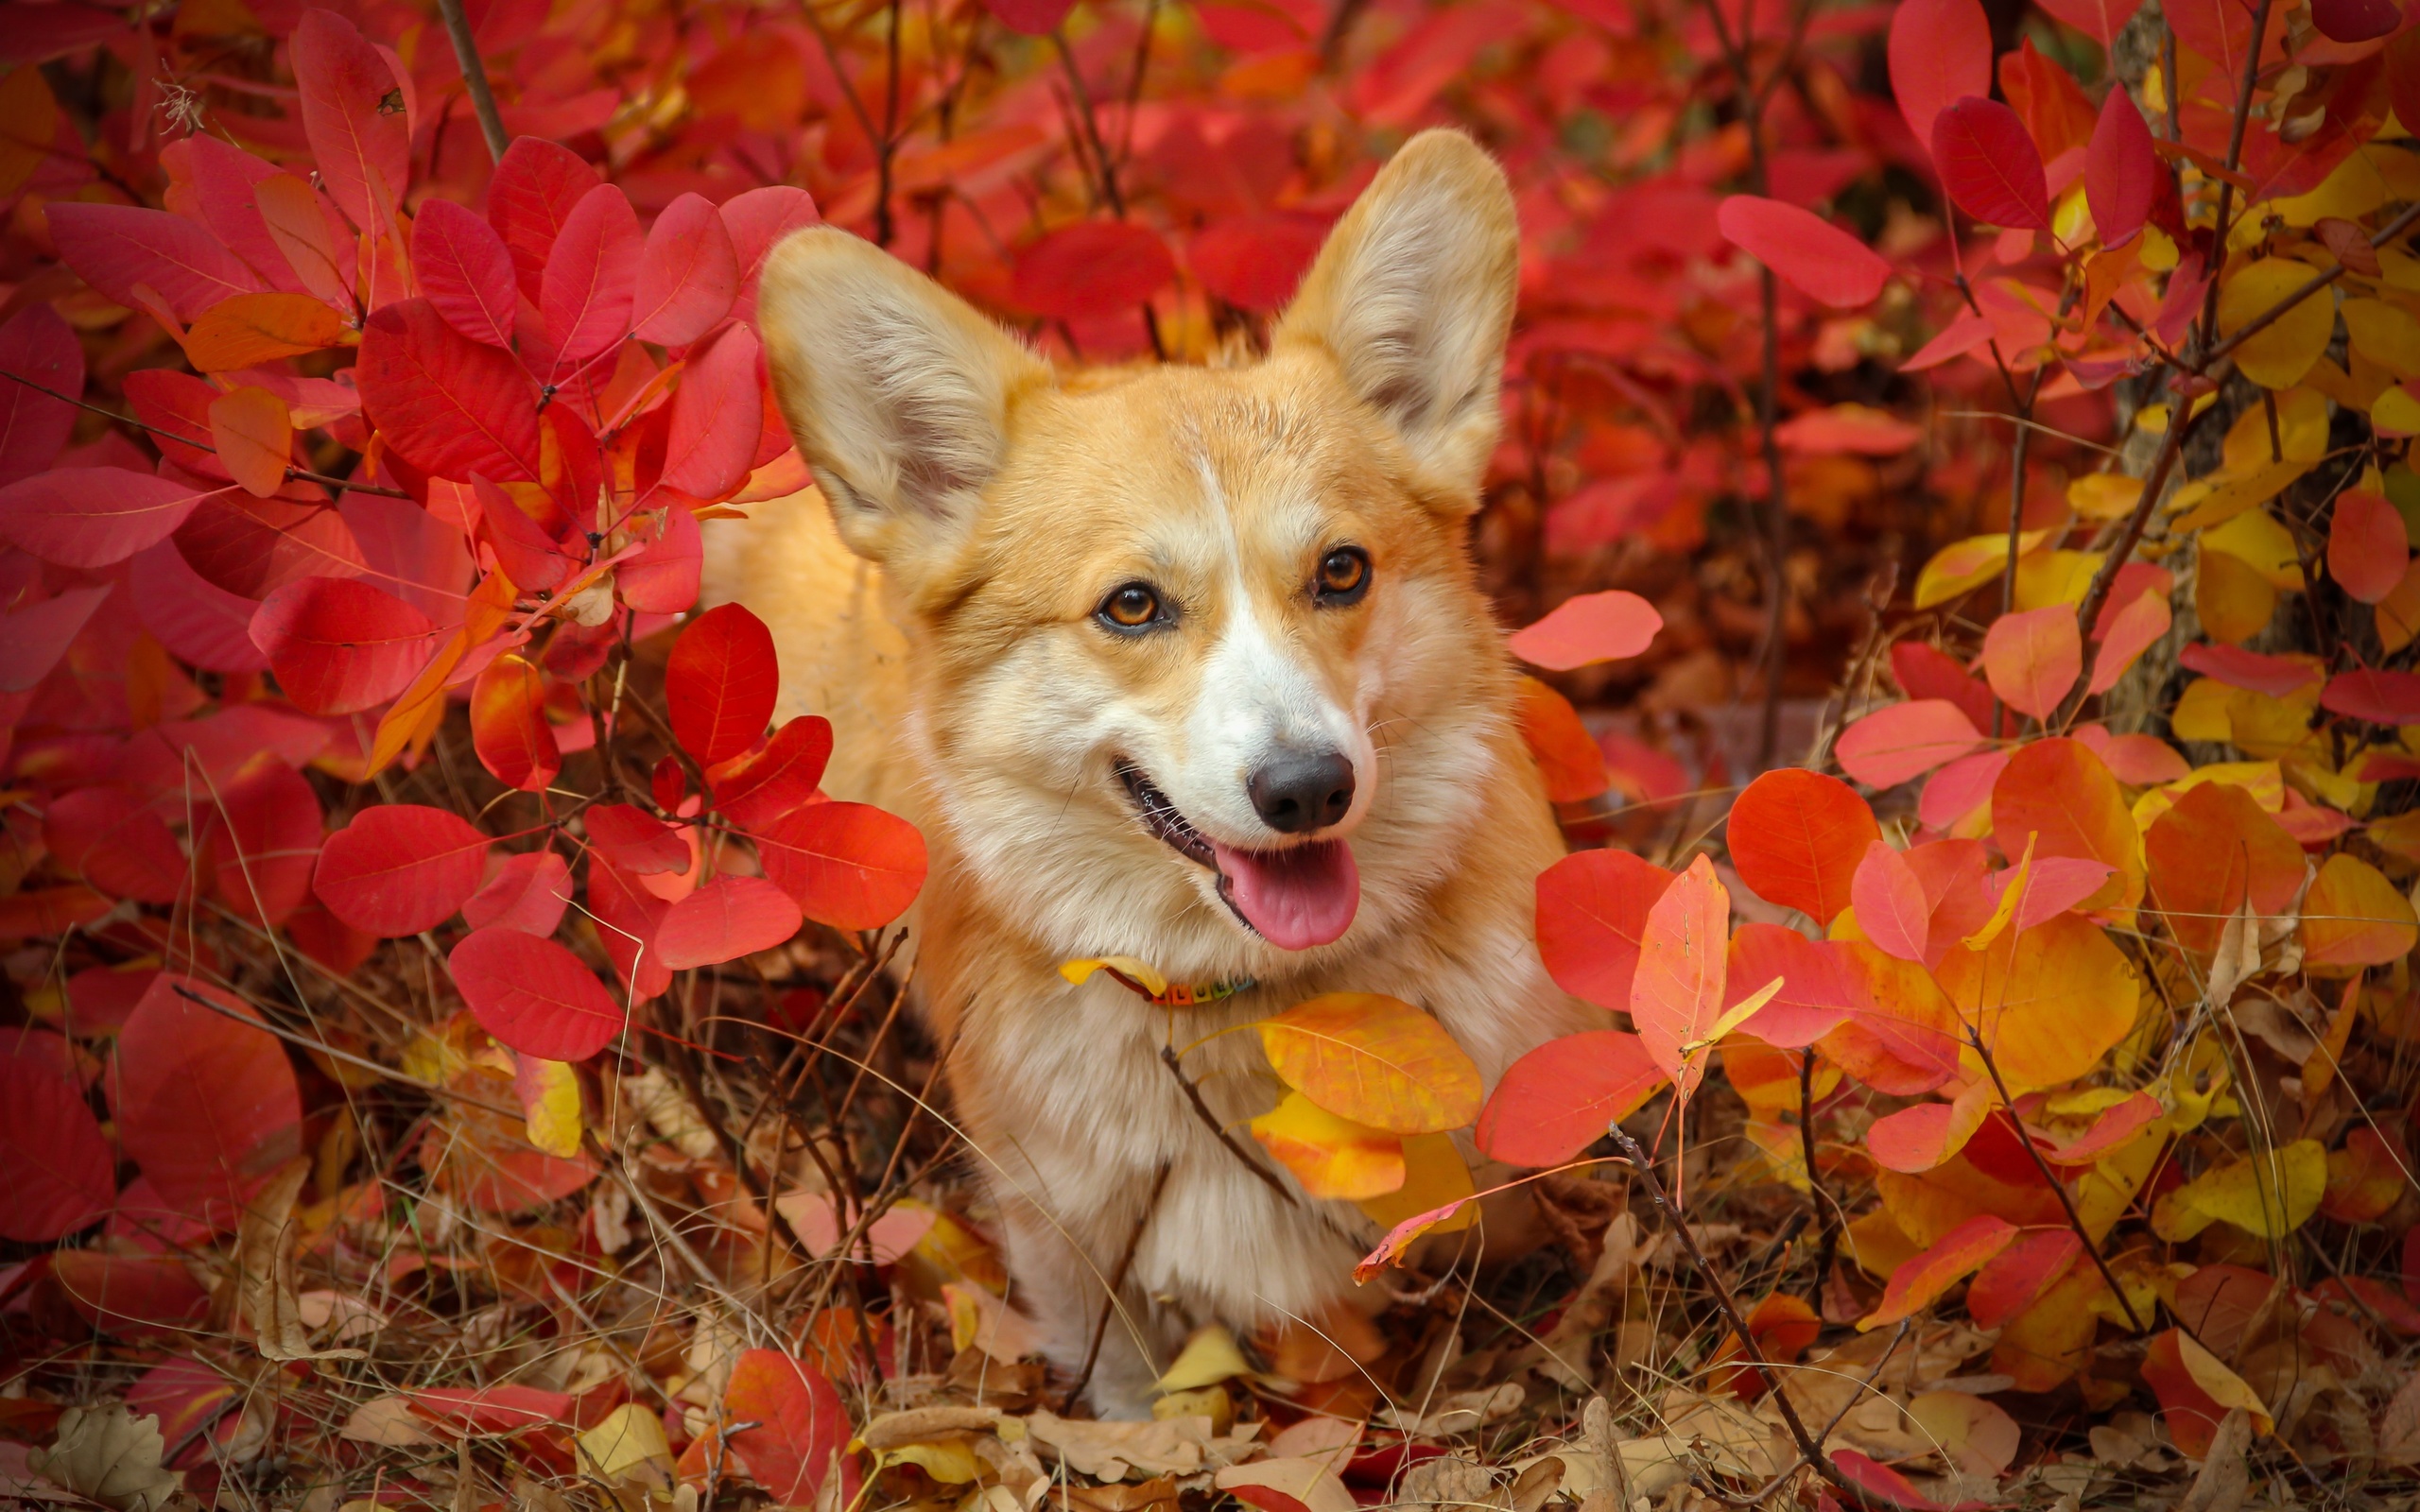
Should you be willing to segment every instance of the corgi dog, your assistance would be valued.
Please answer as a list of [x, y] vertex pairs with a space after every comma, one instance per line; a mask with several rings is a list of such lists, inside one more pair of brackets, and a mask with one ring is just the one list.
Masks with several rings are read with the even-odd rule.
[[[1172, 1042], [1207, 1108], [1232, 1131], [1282, 1096], [1254, 1034], [1226, 1033], [1329, 991], [1383, 992], [1430, 1012], [1475, 1060], [1486, 1084], [1544, 1040], [1603, 1022], [1549, 980], [1533, 943], [1534, 877], [1565, 850], [1515, 714], [1518, 682], [1465, 544], [1499, 426], [1498, 380], [1517, 288], [1515, 208], [1501, 169], [1462, 134], [1430, 130], [1404, 146], [1336, 227], [1256, 363], [1061, 372], [952, 293], [863, 240], [829, 227], [795, 232], [766, 265], [758, 316], [776, 394], [818, 488], [707, 530], [707, 598], [745, 603], [769, 625], [782, 664], [782, 716], [820, 712], [837, 727], [825, 792], [901, 813], [926, 836], [931, 868], [912, 921], [918, 1008], [942, 1048], [954, 1110], [994, 1200], [1012, 1291], [1063, 1380], [1093, 1363], [1087, 1399], [1101, 1417], [1149, 1417], [1153, 1383], [1192, 1327], [1309, 1321], [1349, 1298], [1351, 1263], [1378, 1235], [1357, 1207], [1305, 1197], [1247, 1140], [1224, 1143], [1160, 1054]], [[1071, 985], [1063, 961], [1132, 955], [1190, 988], [1188, 1006], [1154, 1005], [1104, 974]]]

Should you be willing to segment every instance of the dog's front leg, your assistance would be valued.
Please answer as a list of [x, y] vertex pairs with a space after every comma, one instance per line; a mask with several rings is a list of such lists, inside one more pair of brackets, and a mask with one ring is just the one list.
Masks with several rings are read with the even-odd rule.
[[1093, 1360], [1083, 1399], [1101, 1418], [1149, 1418], [1160, 1366], [1182, 1332], [1182, 1325], [1130, 1278], [1120, 1290], [1117, 1307], [1103, 1308], [1108, 1284], [1131, 1255], [1152, 1192], [1149, 1177], [1111, 1184], [1098, 1168], [1075, 1174], [1090, 1201], [1048, 1205], [1004, 1194], [1001, 1203], [1008, 1265], [1014, 1280], [1011, 1301], [1037, 1324], [1057, 1391], [1063, 1391]]

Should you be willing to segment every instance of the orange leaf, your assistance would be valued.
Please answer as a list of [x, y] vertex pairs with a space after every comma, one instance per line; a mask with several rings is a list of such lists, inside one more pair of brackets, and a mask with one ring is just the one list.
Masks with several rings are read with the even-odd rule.
[[1333, 1114], [1396, 1134], [1441, 1132], [1471, 1124], [1481, 1108], [1481, 1084], [1476, 1066], [1432, 1017], [1394, 998], [1370, 993], [1331, 993], [1307, 1001], [1257, 1025], [1269, 1064], [1287, 1083]]
[[2064, 737], [2035, 741], [2015, 751], [1993, 786], [1991, 814], [1995, 840], [2005, 856], [2022, 855], [2031, 838], [2036, 857], [2068, 856], [2105, 863], [2117, 873], [2107, 893], [2083, 901], [2085, 904], [2116, 908], [2129, 916], [2143, 892], [2143, 864], [2139, 832], [2117, 782], [2101, 760], [2081, 742]]
[[1649, 1054], [1685, 1095], [1703, 1074], [1703, 1057], [1694, 1053], [1721, 1016], [1727, 960], [1729, 897], [1702, 853], [1657, 901], [1648, 917], [1631, 1004], [1632, 1015]]
[[2344, 1148], [2327, 1154], [2327, 1183], [2319, 1211], [2331, 1220], [2347, 1223], [2370, 1223], [2383, 1216], [2398, 1200], [2408, 1180], [2403, 1167], [2378, 1133], [2365, 1125], [2356, 1125], [2349, 1132]]
[[230, 476], [251, 494], [266, 499], [283, 487], [292, 449], [292, 425], [285, 402], [259, 387], [245, 387], [213, 400], [208, 411], [215, 448]]
[[1610, 784], [1602, 751], [1588, 733], [1571, 704], [1556, 690], [1526, 675], [1520, 680], [1518, 714], [1524, 737], [1537, 763], [1550, 800], [1559, 803], [1580, 803], [1605, 792]]
[[1853, 879], [1851, 891], [1858, 927], [1874, 945], [1898, 959], [1919, 961], [1925, 959], [1931, 913], [1923, 885], [1904, 855], [1880, 840], [1871, 843]]
[[1311, 1197], [1358, 1200], [1382, 1195], [1403, 1187], [1407, 1170], [1402, 1138], [1327, 1112], [1298, 1091], [1289, 1091], [1276, 1108], [1251, 1121], [1250, 1130], [1254, 1140], [1292, 1174]]
[[2072, 686], [2082, 667], [2082, 646], [2073, 612], [2062, 603], [2007, 614], [1995, 621], [1986, 634], [1983, 658], [1986, 676], [1994, 691], [2006, 704], [2036, 718], [2048, 718]]
[[2411, 902], [2377, 869], [2350, 855], [2338, 853], [2323, 864], [2303, 902], [2303, 933], [2306, 966], [2338, 968], [2385, 964], [2406, 955], [2420, 938]]
[[344, 335], [343, 320], [329, 305], [307, 295], [291, 293], [257, 293], [234, 295], [200, 313], [186, 335], [185, 352], [196, 369], [206, 373], [251, 368], [337, 345]]
[[2256, 913], [2267, 918], [2287, 910], [2301, 885], [2306, 865], [2301, 848], [2242, 787], [2211, 781], [2189, 789], [2152, 824], [2145, 837], [2151, 892], [2178, 944], [2204, 957], [2215, 953], [2225, 922], [2249, 900]]
[[[1979, 950], [1962, 946], [1946, 953], [1934, 972], [1965, 1026], [1979, 1038], [2013, 1093], [2063, 1084], [2085, 1074], [2134, 1027], [2138, 1006], [2138, 988], [2134, 967], [2101, 929], [2075, 914], [2062, 913], [2032, 929], [2006, 931]], [[1971, 1069], [1982, 1075], [1979, 1059]]]
[[2336, 497], [2327, 550], [2327, 571], [2355, 600], [2375, 605], [2385, 599], [2403, 578], [2411, 556], [2405, 522], [2394, 506], [2380, 494], [2350, 489]]
[[1870, 844], [1881, 835], [1867, 802], [1841, 781], [1804, 769], [1785, 768], [1763, 773], [1740, 795], [1730, 815], [1728, 833], [1732, 860], [1745, 885], [1768, 902], [1803, 912], [1826, 924], [1850, 902], [1853, 877]]
[[1982, 1213], [1966, 1221], [1892, 1273], [1879, 1307], [1858, 1323], [1861, 1332], [1906, 1319], [1926, 1309], [1950, 1287], [2005, 1249], [2018, 1233], [2016, 1227], [1996, 1216]]
[[2139, 1370], [2159, 1399], [2164, 1422], [2179, 1452], [2195, 1457], [2206, 1456], [2221, 1421], [2233, 1407], [2244, 1407], [2257, 1433], [2272, 1433], [2274, 1424], [2264, 1403], [2249, 1385], [2201, 1344], [2181, 1330], [2171, 1329], [2151, 1340]]

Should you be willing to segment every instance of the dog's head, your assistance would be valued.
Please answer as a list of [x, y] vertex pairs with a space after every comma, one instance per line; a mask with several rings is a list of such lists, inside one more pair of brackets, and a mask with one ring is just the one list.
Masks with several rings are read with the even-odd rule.
[[878, 563], [915, 650], [915, 744], [946, 839], [1005, 914], [1063, 954], [1135, 954], [1184, 975], [1277, 971], [1297, 953], [1388, 931], [1451, 863], [1503, 746], [1509, 675], [1463, 541], [1498, 429], [1498, 375], [1516, 288], [1513, 204], [1500, 170], [1466, 138], [1442, 130], [1418, 136], [1391, 162], [1330, 236], [1259, 364], [1235, 369], [1149, 367], [1066, 379], [954, 295], [865, 242], [828, 228], [802, 232], [778, 249], [764, 273], [761, 320], [779, 399], [850, 548]]

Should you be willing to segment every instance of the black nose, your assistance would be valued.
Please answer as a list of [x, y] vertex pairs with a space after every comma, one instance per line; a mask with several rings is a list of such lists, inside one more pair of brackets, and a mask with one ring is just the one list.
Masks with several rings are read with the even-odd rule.
[[1340, 821], [1350, 807], [1355, 792], [1355, 772], [1350, 759], [1336, 751], [1282, 750], [1253, 772], [1247, 784], [1256, 813], [1272, 830], [1291, 833], [1321, 828]]

